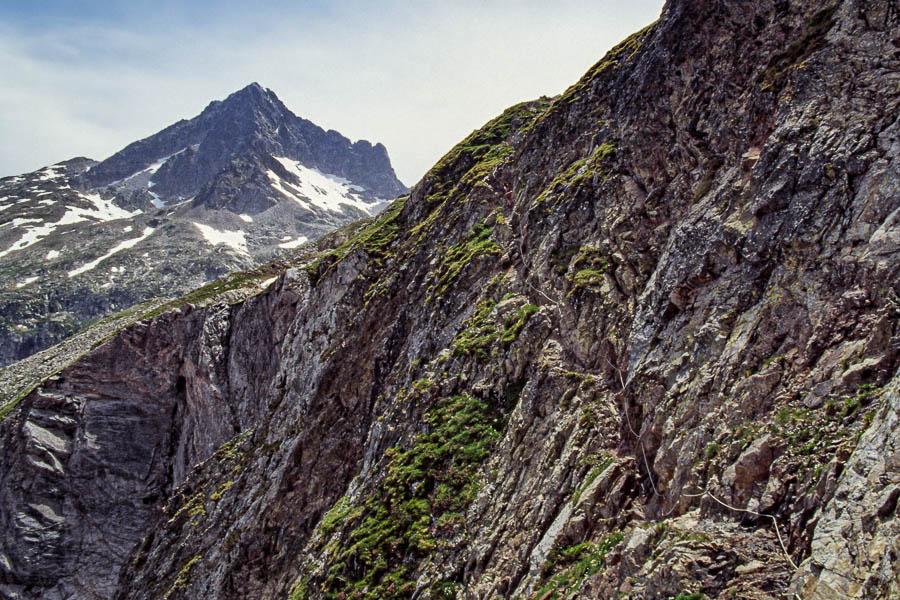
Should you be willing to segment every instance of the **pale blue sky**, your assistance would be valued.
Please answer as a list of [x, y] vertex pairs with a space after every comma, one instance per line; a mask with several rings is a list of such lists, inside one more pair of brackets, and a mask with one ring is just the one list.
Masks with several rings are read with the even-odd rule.
[[452, 2], [276, 1], [175, 2], [166, 0], [119, 2], [44, 0], [38, 3], [15, 0], [0, 3], [0, 176], [17, 174], [80, 155], [102, 160], [130, 142], [147, 136], [180, 119], [195, 116], [212, 100], [221, 98], [253, 81], [272, 89], [294, 113], [352, 138], [385, 143], [399, 177], [410, 186], [456, 142], [511, 104], [543, 95], [557, 95], [576, 80], [614, 44], [658, 17], [664, 0], [520, 1], [457, 0]]

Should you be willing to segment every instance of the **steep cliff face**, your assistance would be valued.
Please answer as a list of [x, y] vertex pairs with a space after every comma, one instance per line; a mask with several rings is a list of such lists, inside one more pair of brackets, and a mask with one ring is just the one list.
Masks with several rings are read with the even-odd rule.
[[[119, 565], [159, 514], [156, 505], [171, 494], [195, 463], [211, 454], [217, 446], [260, 418], [256, 389], [269, 379], [279, 356], [272, 339], [281, 337], [296, 298], [288, 292], [250, 300], [234, 310], [223, 304], [208, 311], [187, 309], [168, 313], [146, 325], [137, 325], [46, 383], [29, 399], [27, 417], [4, 431], [2, 545], [6, 566], [21, 576], [20, 583], [40, 588], [53, 581], [52, 591], [42, 590], [40, 597], [110, 598], [115, 590]], [[229, 344], [232, 334], [256, 348], [252, 352]]]
[[[888, 2], [738, 2], [670, 0], [657, 23], [624, 41], [560, 97], [515, 106], [452, 149], [418, 185], [345, 244], [285, 271], [266, 293], [240, 304], [167, 314], [133, 328], [65, 369], [26, 398], [4, 422], [2, 592], [10, 597], [221, 598], [732, 598], [893, 598], [900, 592], [897, 506], [900, 480], [896, 435], [900, 400], [898, 300], [900, 97], [898, 14]], [[120, 509], [97, 510], [91, 486], [112, 490], [102, 498]], [[92, 554], [105, 557], [90, 570], [79, 563]]]

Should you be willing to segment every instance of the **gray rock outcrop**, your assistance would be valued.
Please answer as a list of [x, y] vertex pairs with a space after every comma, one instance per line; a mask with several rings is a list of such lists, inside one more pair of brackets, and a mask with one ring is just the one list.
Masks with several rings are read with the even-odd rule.
[[[756, 599], [853, 597], [886, 600], [897, 595], [897, 406], [900, 357], [900, 262], [896, 261], [900, 111], [897, 12], [885, 1], [668, 0], [659, 22], [624, 40], [563, 95], [513, 106], [457, 145], [414, 188], [340, 245], [288, 264], [266, 293], [229, 306], [224, 302], [144, 320], [67, 367], [22, 400], [2, 423], [0, 494], [4, 515], [0, 591], [17, 600], [72, 593], [74, 599], [111, 593], [115, 599], [502, 598]], [[59, 429], [84, 423], [47, 399], [61, 397], [81, 407], [115, 401], [167, 419], [152, 439], [170, 439], [165, 453], [148, 437], [128, 470], [101, 464], [89, 475], [72, 459], [77, 445]], [[120, 477], [109, 500], [125, 507], [147, 498], [147, 512], [116, 513], [59, 505], [108, 477]], [[46, 570], [37, 549], [62, 566], [109, 546], [111, 521], [122, 523], [108, 571]]]

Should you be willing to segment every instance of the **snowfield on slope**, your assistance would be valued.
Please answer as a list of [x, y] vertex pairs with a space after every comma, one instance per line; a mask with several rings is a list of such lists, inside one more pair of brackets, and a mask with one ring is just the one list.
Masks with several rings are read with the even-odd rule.
[[141, 236], [121, 242], [104, 255], [78, 268], [68, 272], [70, 278], [93, 269], [101, 262], [117, 253], [132, 247], [148, 237], [154, 232], [154, 228], [146, 227]]
[[296, 248], [307, 242], [308, 238], [304, 236], [297, 237], [298, 238], [278, 244], [278, 247], [284, 249], [291, 249]]
[[367, 214], [374, 214], [375, 207], [382, 201], [366, 202], [357, 193], [365, 190], [344, 178], [329, 174], [323, 173], [317, 169], [307, 167], [292, 159], [281, 157], [274, 157], [288, 172], [298, 178], [300, 184], [294, 184], [283, 179], [269, 169], [267, 173], [274, 188], [287, 197], [294, 200], [306, 209], [312, 206], [341, 214], [344, 210], [343, 206], [350, 206], [363, 211]]
[[245, 234], [243, 231], [237, 231], [219, 230], [207, 225], [192, 221], [192, 223], [201, 233], [206, 241], [213, 246], [223, 244], [235, 250], [244, 254], [249, 254]]
[[[90, 220], [108, 221], [133, 217], [143, 212], [139, 210], [131, 212], [115, 206], [111, 201], [102, 199], [99, 194], [91, 193], [78, 195], [93, 204], [92, 208], [68, 207], [66, 213], [56, 222], [45, 223], [34, 227], [25, 226], [25, 230], [21, 238], [6, 249], [0, 252], [0, 258], [14, 251], [21, 250], [35, 244], [55, 231], [58, 227]], [[13, 227], [23, 226], [25, 221], [34, 222], [40, 222], [35, 219], [15, 219], [11, 222]]]

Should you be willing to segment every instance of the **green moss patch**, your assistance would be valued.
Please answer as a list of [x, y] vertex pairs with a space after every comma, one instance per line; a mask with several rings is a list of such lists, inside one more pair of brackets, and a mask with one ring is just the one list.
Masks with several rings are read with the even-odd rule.
[[518, 309], [514, 314], [509, 315], [505, 321], [505, 326], [503, 331], [500, 335], [499, 340], [501, 344], [508, 344], [512, 342], [517, 338], [519, 333], [531, 316], [540, 310], [536, 305], [528, 304]]
[[[628, 37], [613, 48], [599, 61], [591, 67], [585, 75], [577, 82], [568, 88], [553, 104], [546, 112], [544, 116], [548, 116], [562, 110], [578, 101], [584, 94], [590, 90], [593, 84], [600, 76], [613, 73], [624, 65], [631, 62], [650, 36], [656, 24], [655, 22]], [[532, 127], [536, 126], [539, 120], [532, 123]]]
[[182, 588], [186, 587], [190, 580], [190, 572], [193, 567], [202, 557], [198, 555], [191, 558], [182, 568], [179, 572], [173, 584], [166, 593], [164, 597], [166, 599], [170, 598], [173, 593]]
[[442, 179], [455, 170], [459, 176], [468, 171], [476, 161], [486, 158], [493, 147], [506, 141], [514, 126], [521, 128], [526, 125], [541, 113], [546, 107], [546, 103], [541, 101], [519, 103], [507, 109], [500, 115], [469, 135], [449, 152], [426, 174], [425, 178]]
[[[500, 416], [482, 401], [464, 394], [440, 400], [425, 415], [426, 432], [416, 436], [409, 448], [396, 447], [385, 452], [385, 477], [370, 494], [354, 506], [346, 499], [341, 499], [323, 519], [319, 529], [324, 537], [339, 529], [340, 537], [327, 544], [328, 564], [321, 581], [311, 583], [307, 577], [296, 583], [291, 597], [296, 600], [303, 598], [313, 586], [327, 598], [410, 598], [415, 588], [416, 569], [420, 561], [426, 558], [465, 526], [464, 512], [478, 491], [477, 475], [480, 465], [489, 455], [500, 434]], [[456, 584], [444, 581], [435, 583], [441, 593], [449, 593]]]
[[497, 302], [493, 300], [484, 300], [477, 305], [474, 313], [463, 325], [462, 329], [452, 343], [453, 351], [456, 356], [473, 356], [480, 360], [487, 360], [496, 344], [505, 345], [512, 343], [518, 336], [521, 330], [533, 314], [540, 310], [537, 306], [530, 304], [524, 305], [506, 318], [501, 327], [492, 314]]
[[509, 108], [500, 115], [469, 135], [441, 158], [422, 180], [423, 189], [427, 190], [424, 205], [430, 207], [444, 205], [449, 202], [460, 202], [466, 200], [472, 191], [479, 188], [492, 188], [486, 179], [494, 170], [512, 157], [514, 150], [510, 143], [511, 134], [525, 128], [550, 105], [549, 98], [520, 103]]
[[484, 181], [493, 171], [507, 160], [512, 155], [513, 151], [512, 147], [507, 144], [503, 143], [490, 148], [478, 162], [471, 168], [466, 173], [461, 180], [462, 185], [475, 186], [480, 185], [489, 187]]
[[598, 146], [591, 155], [574, 161], [563, 170], [557, 174], [551, 182], [534, 201], [538, 205], [554, 198], [559, 201], [562, 192], [567, 191], [574, 193], [590, 185], [596, 180], [602, 181], [608, 178], [611, 172], [611, 163], [617, 152], [617, 147], [614, 142], [607, 140]]
[[501, 253], [500, 248], [491, 237], [492, 229], [482, 222], [475, 225], [466, 237], [461, 241], [449, 247], [443, 255], [438, 273], [438, 281], [433, 287], [432, 292], [429, 299], [440, 297], [456, 282], [464, 268], [473, 260], [479, 257], [497, 255]]
[[605, 536], [598, 542], [586, 542], [553, 551], [544, 566], [545, 578], [550, 576], [545, 585], [533, 596], [533, 600], [557, 600], [569, 597], [569, 594], [578, 589], [585, 579], [602, 571], [605, 565], [605, 556], [624, 539], [624, 534], [620, 532], [614, 532]]
[[390, 255], [389, 248], [397, 240], [400, 230], [398, 222], [400, 215], [409, 197], [405, 196], [397, 199], [373, 221], [362, 229], [349, 240], [337, 248], [322, 255], [305, 268], [315, 280], [321, 279], [325, 273], [339, 263], [352, 252], [359, 249], [363, 249], [369, 257], [373, 266], [377, 268], [382, 266]]
[[491, 312], [496, 305], [495, 301], [488, 300], [478, 304], [474, 313], [463, 325], [463, 329], [454, 340], [453, 344], [454, 354], [461, 356], [475, 356], [481, 359], [487, 359], [489, 355], [488, 351], [498, 337], [499, 333], [495, 323], [491, 316]]
[[581, 486], [572, 494], [572, 504], [577, 505], [583, 493], [597, 478], [602, 473], [611, 465], [615, 462], [614, 455], [605, 452], [598, 455], [590, 455], [586, 460], [587, 463], [592, 465], [591, 469]]
[[582, 287], [591, 287], [598, 288], [604, 283], [603, 275], [610, 270], [610, 263], [608, 257], [599, 249], [588, 247], [582, 247], [574, 261], [570, 264], [568, 279], [572, 285], [569, 294]]

